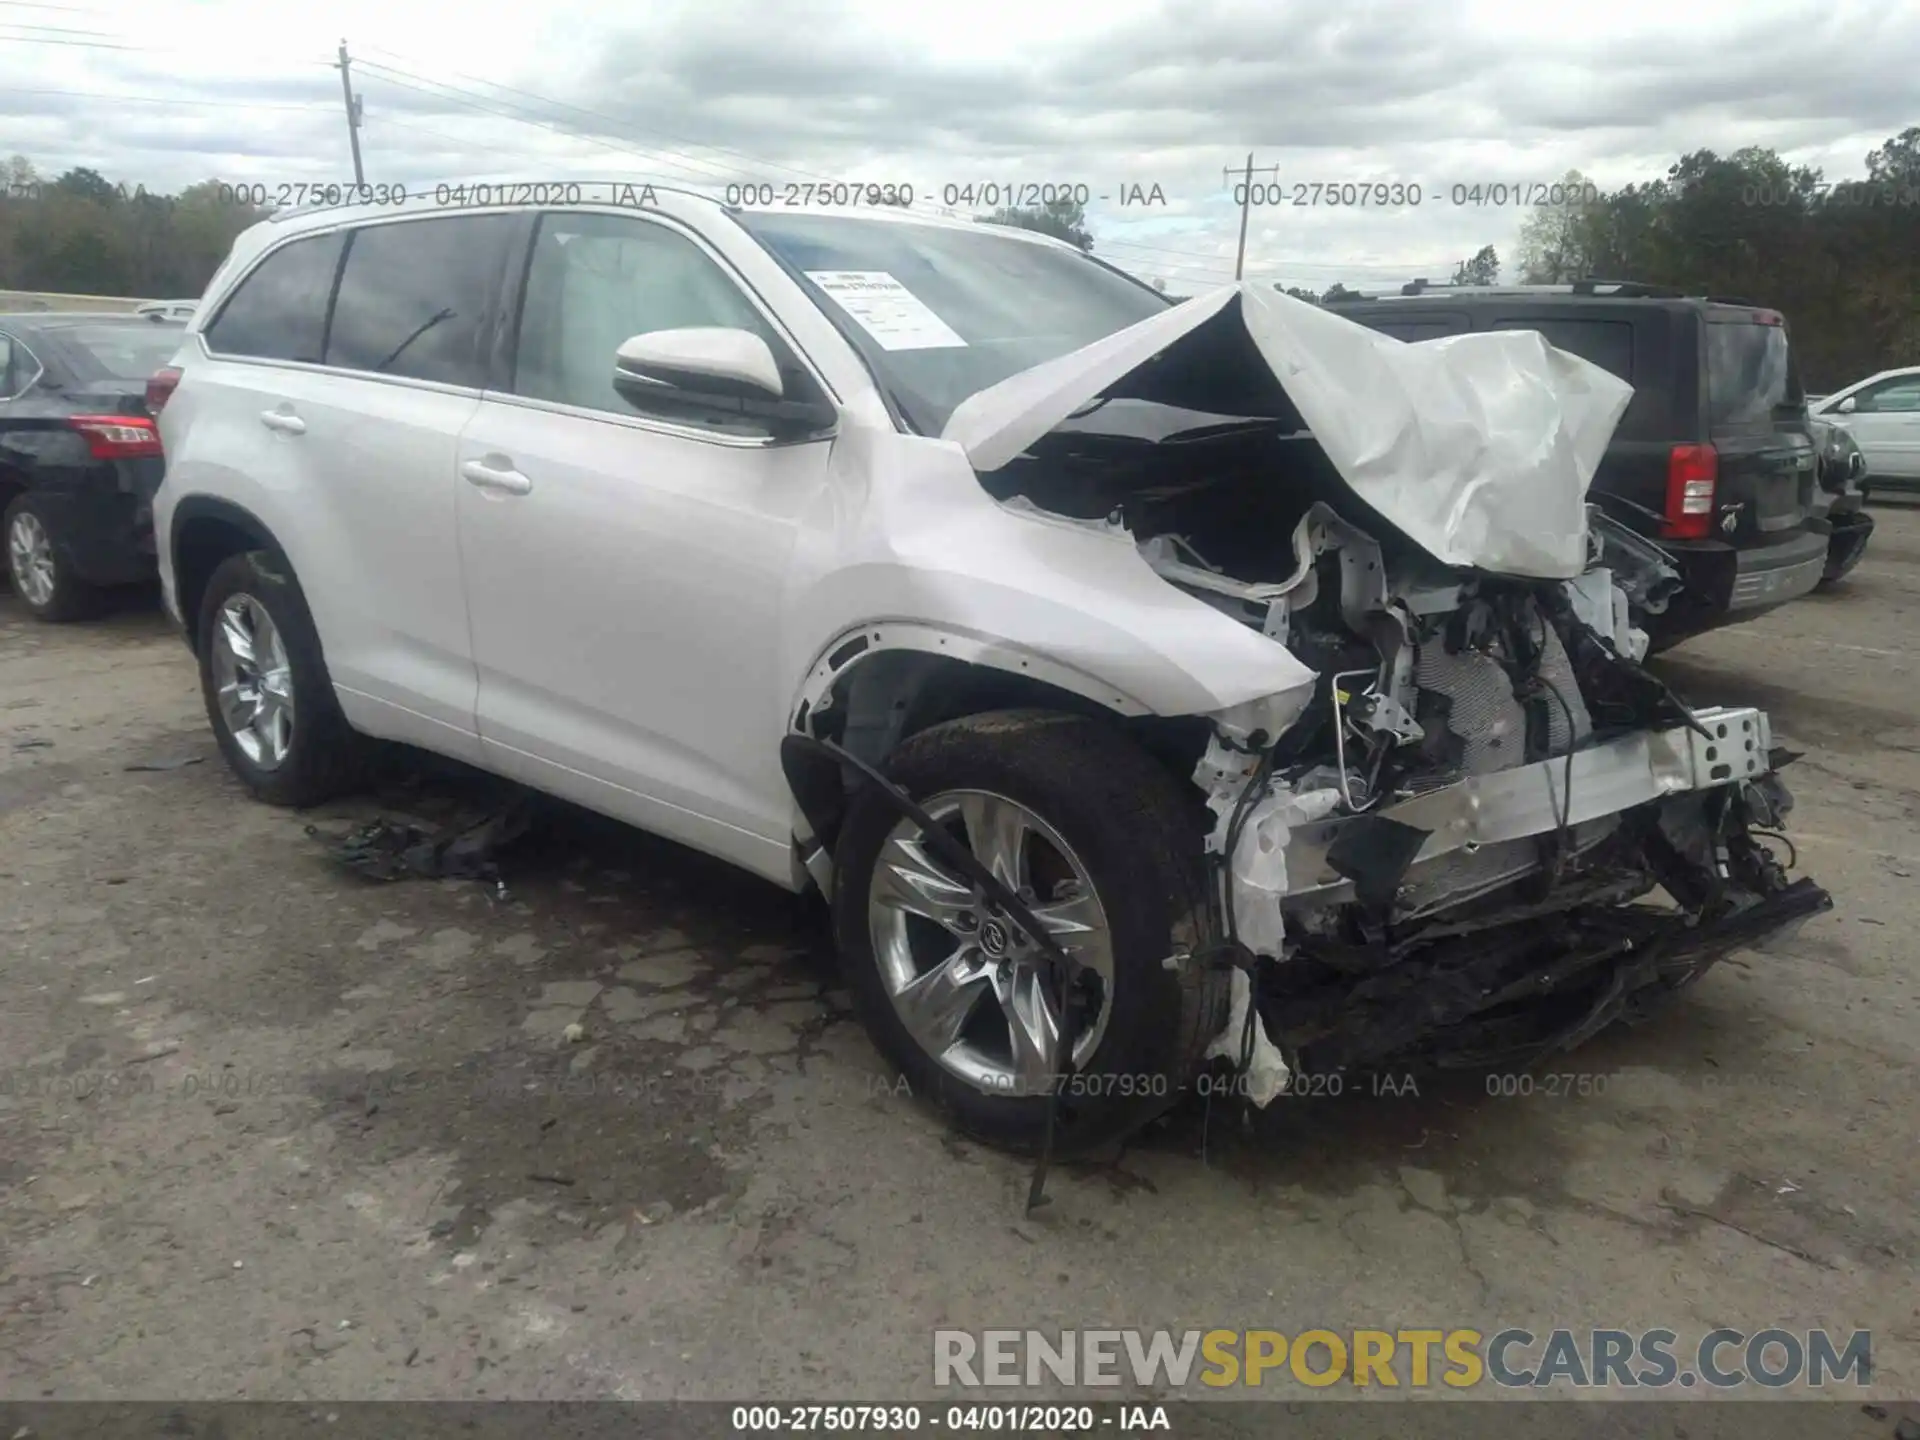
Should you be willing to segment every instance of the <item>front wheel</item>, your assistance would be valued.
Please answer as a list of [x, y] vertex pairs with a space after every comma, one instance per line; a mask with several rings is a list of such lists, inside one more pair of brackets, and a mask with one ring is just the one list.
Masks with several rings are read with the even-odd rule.
[[1060, 1092], [1056, 1149], [1070, 1155], [1119, 1139], [1171, 1105], [1196, 1071], [1209, 1040], [1226, 1021], [1229, 973], [1193, 957], [1205, 930], [1204, 824], [1171, 775], [1110, 723], [1053, 712], [1005, 711], [954, 720], [911, 737], [887, 761], [888, 776], [1024, 901], [1084, 968], [1085, 1020], [1070, 1066], [1060, 1050], [1060, 1018], [1042, 980], [1041, 953], [973, 885], [932, 855], [920, 830], [870, 787], [855, 797], [836, 849], [835, 922], [848, 983], [873, 1039], [918, 1094], [929, 1095], [971, 1133], [1013, 1149], [1031, 1149], [1041, 1139], [1049, 1093]]

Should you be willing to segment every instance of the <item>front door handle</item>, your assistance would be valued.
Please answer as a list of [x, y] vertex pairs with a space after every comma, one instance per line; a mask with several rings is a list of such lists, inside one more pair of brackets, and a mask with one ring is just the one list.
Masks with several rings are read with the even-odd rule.
[[304, 422], [296, 415], [286, 410], [269, 410], [261, 413], [260, 420], [267, 428], [283, 433], [295, 435], [304, 434], [307, 428]]
[[481, 460], [471, 460], [461, 464], [462, 477], [477, 487], [519, 495], [528, 494], [533, 486], [531, 480], [506, 462], [496, 466]]

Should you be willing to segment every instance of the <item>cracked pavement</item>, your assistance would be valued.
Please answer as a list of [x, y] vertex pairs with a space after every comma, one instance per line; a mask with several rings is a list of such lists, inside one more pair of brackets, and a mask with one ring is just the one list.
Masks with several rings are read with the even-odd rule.
[[1763, 703], [1781, 741], [1807, 753], [1789, 772], [1799, 861], [1837, 900], [1776, 954], [1738, 956], [1651, 1025], [1595, 1040], [1522, 1095], [1490, 1095], [1478, 1076], [1403, 1094], [1296, 1095], [1251, 1121], [1224, 1102], [1187, 1104], [1105, 1164], [1057, 1169], [1048, 1210], [1022, 1215], [1027, 1165], [952, 1136], [887, 1073], [847, 1010], [814, 908], [718, 865], [590, 817], [559, 817], [508, 864], [504, 900], [474, 881], [365, 882], [334, 867], [316, 838], [394, 809], [431, 818], [468, 796], [468, 781], [439, 775], [303, 816], [250, 803], [225, 771], [206, 727], [190, 657], [144, 596], [95, 625], [42, 627], [0, 596], [0, 1248], [0, 1394], [17, 1398], [931, 1398], [934, 1327], [1592, 1326], [1872, 1328], [1878, 1394], [1920, 1391], [1913, 932], [1920, 927], [1920, 721], [1913, 712], [1920, 599], [1920, 511], [1883, 506], [1868, 558], [1845, 587], [1681, 648], [1659, 667], [1691, 700]]

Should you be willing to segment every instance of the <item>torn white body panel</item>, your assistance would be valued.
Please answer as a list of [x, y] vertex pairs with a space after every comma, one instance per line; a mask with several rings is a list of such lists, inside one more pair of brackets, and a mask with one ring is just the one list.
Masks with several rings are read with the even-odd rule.
[[[1314, 788], [1301, 791], [1273, 790], [1250, 803], [1239, 819], [1239, 832], [1229, 861], [1236, 938], [1256, 955], [1278, 959], [1284, 952], [1284, 924], [1279, 902], [1291, 891], [1287, 867], [1287, 848], [1295, 828], [1325, 819], [1342, 801], [1338, 789]], [[1234, 821], [1255, 764], [1253, 757], [1232, 751], [1215, 736], [1195, 772], [1195, 784], [1205, 792], [1216, 821], [1206, 843], [1209, 854], [1226, 854]]]
[[1241, 326], [1283, 394], [1347, 485], [1440, 562], [1512, 575], [1567, 579], [1581, 574], [1588, 557], [1585, 493], [1630, 395], [1631, 387], [1600, 367], [1549, 345], [1535, 331], [1485, 332], [1408, 344], [1260, 284], [1245, 282], [1217, 290], [974, 394], [954, 411], [942, 435], [963, 446], [976, 470], [997, 470], [1092, 400], [1116, 388], [1153, 399], [1154, 378], [1136, 374], [1182, 346], [1214, 356], [1227, 353], [1221, 327]]
[[[1283, 1056], [1268, 1034], [1263, 1020], [1256, 1011], [1252, 1015], [1252, 1053], [1239, 1080], [1246, 1096], [1262, 1109], [1289, 1087], [1291, 1072]], [[1246, 970], [1235, 969], [1231, 977], [1231, 1011], [1227, 1024], [1210, 1044], [1203, 1059], [1226, 1059], [1238, 1068], [1242, 1060], [1252, 999], [1251, 984]]]

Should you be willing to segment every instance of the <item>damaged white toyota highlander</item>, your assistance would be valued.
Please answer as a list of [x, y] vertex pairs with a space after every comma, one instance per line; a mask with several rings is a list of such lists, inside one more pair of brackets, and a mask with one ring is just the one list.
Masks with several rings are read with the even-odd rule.
[[1012, 1146], [1075, 1151], [1121, 1136], [1162, 1110], [1205, 1068], [1226, 1069], [1261, 1104], [1310, 1073], [1527, 1064], [1648, 1012], [1731, 950], [1770, 942], [1832, 901], [1776, 858], [1788, 800], [1766, 714], [1743, 706], [1691, 709], [1644, 668], [1635, 615], [1658, 610], [1677, 578], [1660, 551], [1588, 510], [1586, 487], [1631, 392], [1610, 374], [1523, 331], [1405, 344], [1254, 283], [1177, 304], [1068, 245], [1020, 231], [894, 212], [739, 211], [691, 194], [586, 186], [566, 204], [406, 205], [297, 212], [246, 231], [213, 282], [176, 360], [151, 386], [168, 463], [155, 511], [165, 592], [199, 659], [209, 719], [235, 772], [262, 800], [308, 806], [354, 783], [372, 737], [437, 750], [829, 899], [849, 984], [878, 1048], [972, 1131]]

